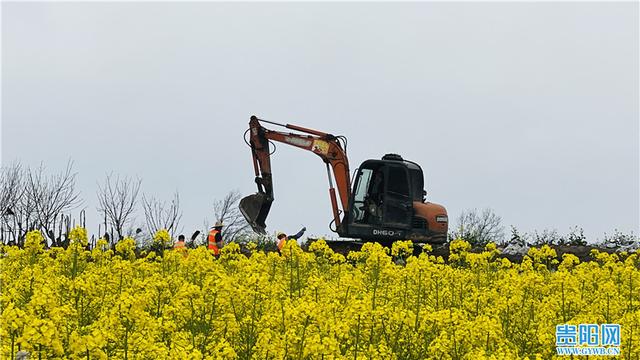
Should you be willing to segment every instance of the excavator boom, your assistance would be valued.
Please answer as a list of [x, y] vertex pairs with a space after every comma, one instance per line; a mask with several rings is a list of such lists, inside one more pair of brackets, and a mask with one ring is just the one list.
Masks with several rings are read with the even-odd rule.
[[[326, 164], [329, 181], [329, 190], [336, 229], [340, 229], [341, 223], [340, 214], [347, 210], [350, 194], [350, 177], [348, 159], [346, 153], [346, 142], [343, 137], [295, 125], [277, 123], [259, 119], [255, 116], [252, 116], [249, 123], [249, 143], [251, 150], [256, 182], [258, 190], [256, 194], [247, 196], [240, 201], [240, 210], [254, 231], [262, 234], [266, 233], [266, 221], [274, 196], [269, 142], [274, 141], [290, 145], [313, 152], [321, 158]], [[300, 132], [305, 134], [281, 132], [268, 129], [261, 125], [261, 122], [272, 124]], [[339, 206], [337, 201], [331, 173], [332, 171], [338, 191], [340, 202]], [[341, 141], [345, 142], [344, 148]]]

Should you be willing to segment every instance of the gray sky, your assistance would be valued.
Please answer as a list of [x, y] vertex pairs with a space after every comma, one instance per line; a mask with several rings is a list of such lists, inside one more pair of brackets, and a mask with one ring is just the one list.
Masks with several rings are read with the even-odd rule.
[[[183, 203], [185, 234], [202, 227], [203, 219], [213, 220], [212, 202], [234, 188], [247, 195], [255, 191], [250, 153], [242, 138], [251, 114], [270, 120], [296, 124], [347, 136], [352, 170], [364, 160], [394, 151], [424, 167], [429, 200], [446, 205], [452, 220], [464, 209], [490, 207], [508, 224], [525, 231], [549, 228], [565, 233], [578, 224], [591, 239], [616, 229], [639, 232], [639, 66], [638, 3], [44, 3], [2, 3], [2, 162], [17, 160], [31, 166], [43, 161], [51, 171], [61, 170], [68, 158], [73, 159], [90, 224], [97, 224], [95, 185], [109, 172], [141, 177], [143, 192], [167, 199], [177, 188]], [[325, 166], [316, 155], [280, 144], [272, 158], [276, 198], [267, 224], [270, 231], [294, 232], [306, 224], [309, 235], [331, 234], [327, 227], [331, 215]]]

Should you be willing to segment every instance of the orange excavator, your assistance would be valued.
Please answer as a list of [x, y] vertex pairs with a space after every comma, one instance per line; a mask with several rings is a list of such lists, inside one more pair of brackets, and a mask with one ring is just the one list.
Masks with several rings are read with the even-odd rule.
[[[279, 142], [313, 152], [321, 158], [326, 165], [329, 184], [329, 194], [333, 210], [333, 219], [329, 227], [341, 237], [388, 243], [397, 240], [409, 239], [421, 243], [442, 243], [446, 241], [448, 226], [448, 218], [446, 210], [442, 205], [427, 202], [422, 169], [419, 165], [396, 154], [386, 154], [380, 160], [372, 159], [364, 161], [357, 170], [352, 191], [349, 164], [346, 151], [348, 142], [344, 136], [335, 136], [331, 134], [291, 124], [281, 124], [251, 116], [248, 131], [258, 192], [243, 198], [239, 205], [241, 212], [254, 231], [262, 234], [266, 233], [266, 219], [274, 199], [274, 194], [271, 162], [270, 141]], [[262, 123], [284, 127], [297, 133], [276, 131], [265, 128]], [[334, 186], [334, 181], [338, 191], [339, 201]]]

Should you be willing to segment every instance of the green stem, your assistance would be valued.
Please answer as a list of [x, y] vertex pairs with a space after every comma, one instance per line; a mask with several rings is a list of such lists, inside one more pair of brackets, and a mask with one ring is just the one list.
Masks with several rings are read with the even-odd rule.
[[376, 307], [376, 297], [378, 285], [379, 278], [380, 264], [379, 266], [380, 260], [378, 257], [377, 261], [376, 266], [373, 273], [374, 275], [374, 285], [372, 303], [372, 307], [374, 311]]
[[632, 298], [633, 284], [632, 273], [630, 273], [629, 280], [629, 288], [630, 286], [629, 295], [629, 300], [628, 311], [631, 311], [632, 305]]
[[563, 322], [566, 323], [567, 319], [566, 321], [565, 303], [564, 283], [564, 280], [561, 284], [561, 292], [562, 308]]
[[296, 280], [298, 291], [298, 298], [302, 297], [301, 296], [301, 287], [302, 289], [300, 278], [300, 262], [298, 256], [296, 256], [296, 275], [297, 279]]
[[128, 329], [125, 330], [124, 349], [124, 359], [127, 360], [128, 360]]
[[298, 353], [297, 359], [302, 359], [303, 352], [305, 339], [306, 333], [306, 329], [308, 325], [309, 320], [309, 316], [307, 316], [305, 320], [305, 321], [302, 334], [300, 347]]
[[417, 293], [416, 306], [416, 318], [414, 328], [415, 331], [418, 331], [419, 325], [420, 308], [421, 304], [421, 279], [422, 271], [419, 272], [418, 285]]
[[356, 332], [356, 340], [354, 356], [354, 360], [357, 360], [358, 347], [359, 343], [360, 323], [361, 317], [362, 316], [358, 315], [358, 322]]
[[14, 356], [15, 350], [14, 345], [15, 347], [15, 337], [14, 332], [11, 332], [11, 360], [14, 360]]

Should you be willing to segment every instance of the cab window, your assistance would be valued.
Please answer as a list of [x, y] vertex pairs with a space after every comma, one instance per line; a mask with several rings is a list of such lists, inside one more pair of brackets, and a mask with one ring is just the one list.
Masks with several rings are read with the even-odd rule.
[[361, 169], [356, 185], [354, 192], [353, 204], [352, 209], [352, 217], [354, 222], [360, 222], [364, 221], [365, 214], [364, 209], [364, 204], [369, 186], [370, 181], [373, 173], [373, 169]]
[[367, 194], [367, 191], [373, 170], [369, 169], [362, 169], [359, 177], [354, 196], [354, 202], [363, 202]]
[[390, 166], [388, 169], [388, 177], [390, 180], [387, 186], [387, 192], [396, 195], [410, 197], [409, 182], [407, 176], [407, 172], [404, 168], [396, 166]]

